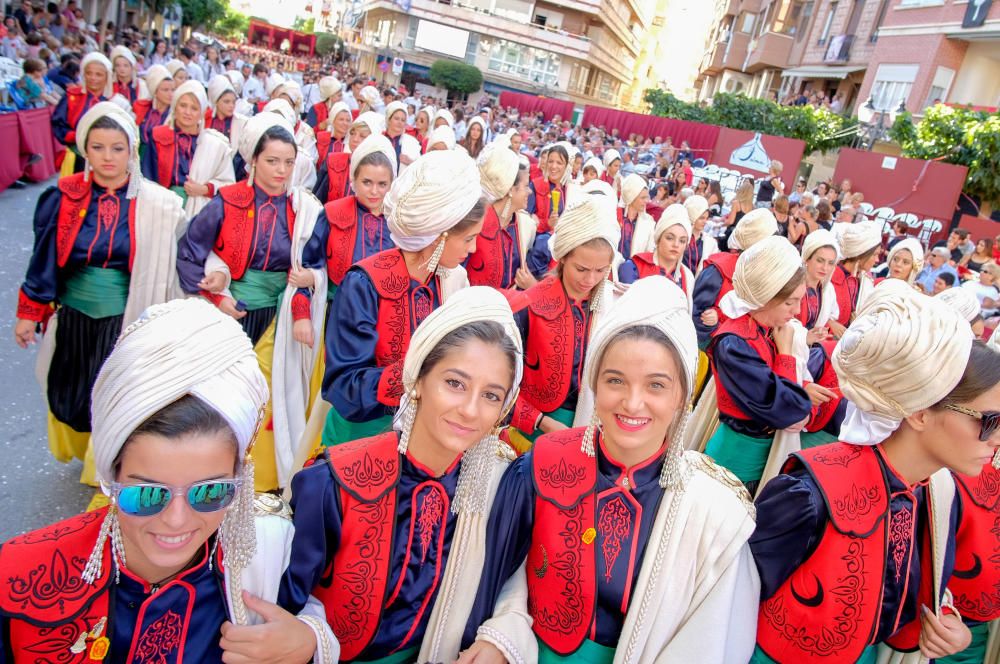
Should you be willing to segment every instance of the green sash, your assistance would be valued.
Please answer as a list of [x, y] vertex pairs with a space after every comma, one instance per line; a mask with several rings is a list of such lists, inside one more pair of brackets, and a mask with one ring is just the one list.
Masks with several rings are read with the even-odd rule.
[[65, 305], [77, 310], [91, 318], [98, 319], [124, 314], [129, 289], [130, 275], [118, 269], [85, 266], [76, 271], [66, 280], [60, 302]]
[[376, 660], [356, 660], [356, 664], [409, 664], [416, 661], [419, 651], [419, 647], [412, 647]]
[[270, 307], [280, 307], [287, 283], [288, 277], [287, 271], [273, 272], [247, 269], [241, 279], [232, 281], [230, 288], [234, 299], [245, 303], [249, 312]]
[[801, 448], [804, 450], [823, 445], [837, 441], [838, 437], [823, 431], [809, 433], [805, 432], [800, 433]]
[[365, 422], [352, 422], [344, 419], [333, 406], [329, 411], [322, 435], [322, 445], [328, 447], [349, 442], [360, 439], [374, 436], [392, 430], [392, 417], [387, 415]]
[[327, 298], [328, 302], [332, 302], [334, 295], [339, 287], [332, 281], [328, 281]]
[[761, 439], [751, 437], [737, 432], [724, 423], [720, 423], [718, 429], [706, 445], [705, 454], [709, 456], [718, 464], [733, 472], [742, 482], [746, 483], [760, 480], [768, 458], [773, 438]]
[[563, 656], [556, 653], [539, 639], [538, 644], [538, 664], [561, 664], [565, 662], [572, 662], [576, 664], [611, 664], [615, 654], [615, 648], [600, 645], [588, 639], [584, 641], [578, 650], [569, 655]]
[[936, 664], [985, 664], [986, 649], [989, 636], [989, 629], [990, 623], [983, 623], [973, 627], [969, 627], [972, 634], [972, 640], [968, 648], [961, 652], [946, 658], [935, 660]]
[[[877, 658], [877, 646], [868, 646], [862, 653], [860, 657], [856, 660], [855, 664], [876, 664]], [[749, 664], [778, 664], [768, 656], [757, 646]]]
[[168, 189], [180, 196], [182, 200], [182, 206], [187, 203], [188, 196], [183, 186], [172, 186]]

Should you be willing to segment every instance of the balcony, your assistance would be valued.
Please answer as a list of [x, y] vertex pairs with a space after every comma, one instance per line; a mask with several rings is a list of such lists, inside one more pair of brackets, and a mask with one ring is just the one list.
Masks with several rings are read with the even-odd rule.
[[730, 16], [736, 16], [739, 14], [740, 0], [729, 0], [725, 13], [725, 15]]
[[630, 81], [635, 65], [635, 58], [630, 55], [616, 38], [606, 27], [591, 26], [588, 31], [588, 37], [590, 41], [590, 47], [589, 52], [585, 59], [624, 82]]
[[725, 47], [725, 42], [718, 42], [713, 47], [711, 52], [707, 54], [702, 63], [700, 75], [712, 75], [717, 74], [722, 71], [724, 65]]
[[756, 14], [760, 13], [763, 2], [763, 0], [741, 0], [739, 3], [739, 8], [737, 14], [745, 12]]
[[746, 72], [753, 73], [768, 68], [784, 68], [788, 66], [790, 53], [794, 40], [793, 36], [771, 32], [765, 32], [755, 43], [747, 59]]
[[854, 39], [854, 35], [844, 34], [831, 37], [823, 60], [826, 63], [846, 63], [850, 61], [850, 54]]
[[747, 54], [747, 50], [749, 43], [749, 34], [740, 32], [734, 32], [730, 39], [727, 52], [725, 45], [721, 44], [719, 46], [724, 55], [723, 68], [733, 70], [742, 71]]

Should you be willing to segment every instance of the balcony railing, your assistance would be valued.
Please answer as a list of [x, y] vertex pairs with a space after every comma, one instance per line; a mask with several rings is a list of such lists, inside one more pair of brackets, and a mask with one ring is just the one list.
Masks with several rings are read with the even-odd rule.
[[842, 34], [831, 37], [826, 51], [824, 57], [824, 62], [829, 63], [847, 63], [850, 59], [850, 52], [855, 36], [851, 34]]

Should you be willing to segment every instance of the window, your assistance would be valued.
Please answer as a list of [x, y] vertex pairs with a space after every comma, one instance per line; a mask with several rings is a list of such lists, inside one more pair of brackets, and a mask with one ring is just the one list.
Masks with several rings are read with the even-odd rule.
[[490, 51], [489, 70], [525, 80], [541, 86], [546, 85], [553, 86], [557, 85], [560, 66], [560, 56], [545, 50], [526, 46], [505, 40], [497, 40], [492, 46]]
[[814, 1], [808, 1], [803, 4], [799, 20], [795, 30], [795, 35], [796, 41], [800, 41], [808, 31], [810, 21], [812, 16], [814, 5]]
[[833, 22], [838, 6], [838, 2], [831, 2], [829, 8], [824, 24], [824, 26], [819, 40], [819, 44], [825, 44], [831, 32]]
[[874, 107], [878, 110], [892, 110], [898, 107], [901, 101], [906, 102], [919, 69], [919, 65], [884, 64], [879, 66], [871, 92], [871, 97]]
[[930, 107], [939, 101], [943, 102], [947, 100], [949, 90], [955, 75], [955, 70], [948, 68], [939, 66], [936, 71], [935, 76], [932, 82], [926, 99], [923, 108]]
[[574, 62], [572, 66], [568, 86], [569, 92], [579, 93], [585, 90], [587, 81], [590, 73], [590, 66], [583, 64]]
[[757, 15], [750, 13], [745, 13], [742, 18], [740, 32], [747, 33], [752, 33], [756, 16]]

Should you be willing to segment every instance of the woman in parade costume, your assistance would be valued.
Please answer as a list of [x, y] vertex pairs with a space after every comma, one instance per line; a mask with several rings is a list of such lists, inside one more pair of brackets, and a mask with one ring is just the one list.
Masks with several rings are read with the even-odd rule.
[[839, 312], [838, 318], [829, 322], [834, 337], [840, 338], [852, 320], [855, 312], [861, 305], [873, 285], [869, 272], [878, 261], [881, 249], [883, 225], [881, 221], [872, 220], [849, 224], [839, 236], [842, 260], [835, 270], [832, 279], [836, 294]]
[[747, 541], [755, 526], [750, 496], [734, 477], [697, 452], [684, 452], [680, 443], [695, 377], [697, 342], [684, 294], [665, 278], [654, 276], [635, 283], [594, 330], [583, 377], [595, 394], [595, 414], [590, 426], [541, 436], [531, 451], [514, 462], [502, 480], [487, 529], [487, 559], [475, 606], [463, 639], [471, 646], [462, 664], [500, 647], [508, 662], [534, 662], [530, 652], [509, 653], [503, 648], [530, 640], [532, 634], [509, 630], [520, 623], [496, 623], [506, 617], [498, 603], [502, 584], [517, 571], [516, 579], [527, 572], [527, 602], [515, 609], [530, 612], [541, 664], [558, 662], [619, 663], [685, 662], [716, 663], [745, 662], [752, 653], [759, 584]]
[[212, 78], [207, 87], [208, 108], [205, 113], [205, 127], [215, 130], [229, 139], [231, 145], [238, 148], [239, 142], [239, 131], [248, 117], [237, 117], [235, 110], [237, 95], [230, 79], [224, 75], [217, 75]]
[[486, 122], [479, 116], [475, 116], [470, 120], [465, 138], [461, 141], [461, 145], [473, 159], [477, 159], [485, 146], [484, 139], [486, 129]]
[[619, 173], [622, 161], [620, 153], [614, 149], [604, 151], [602, 159], [604, 170], [600, 175], [600, 179], [611, 186], [616, 193], [620, 192], [621, 182], [621, 178]]
[[392, 410], [398, 406], [402, 395], [401, 372], [405, 353], [415, 327], [459, 289], [469, 286], [462, 263], [474, 248], [485, 210], [478, 170], [470, 157], [455, 151], [425, 154], [394, 182], [382, 205], [395, 248], [368, 257], [348, 270], [333, 299], [326, 334], [326, 368], [322, 392], [324, 400], [332, 405], [321, 437], [325, 446], [342, 443], [387, 431]]
[[406, 104], [401, 101], [395, 101], [388, 104], [385, 111], [385, 134], [392, 145], [396, 155], [400, 173], [405, 172], [406, 168], [421, 155], [420, 143], [412, 136], [406, 133]]
[[[888, 271], [885, 277], [901, 279], [912, 285], [923, 267], [924, 261], [924, 250], [919, 240], [908, 237], [894, 244], [888, 253], [887, 261]], [[877, 279], [876, 283], [882, 281]]]
[[[655, 247], [654, 251], [635, 254], [621, 265], [618, 270], [619, 280], [623, 283], [630, 284], [640, 279], [655, 275], [665, 276], [676, 284], [686, 295], [690, 304], [695, 279], [689, 268], [683, 262], [683, 256], [686, 248], [690, 246], [688, 241], [691, 231], [688, 212], [683, 205], [673, 204], [666, 209], [654, 229], [652, 241]], [[628, 187], [628, 178], [626, 178], [622, 188]]]
[[352, 123], [348, 135], [348, 144], [342, 152], [335, 152], [331, 151], [317, 172], [317, 180], [314, 192], [323, 203], [334, 201], [352, 194], [349, 172], [350, 160], [350, 153], [358, 147], [362, 141], [372, 134], [381, 135], [384, 130], [384, 119], [382, 115], [374, 112], [367, 112], [359, 115], [357, 119]]
[[333, 107], [340, 102], [343, 96], [343, 85], [335, 76], [325, 76], [320, 79], [318, 84], [319, 96], [319, 101], [308, 110], [306, 117], [306, 121], [317, 133], [326, 127], [329, 119], [333, 117]]
[[758, 527], [750, 542], [763, 582], [755, 662], [875, 662], [875, 645], [938, 660], [968, 647], [971, 635], [951, 605], [950, 580], [959, 560], [954, 549], [958, 513], [954, 481], [947, 468], [975, 478], [992, 458], [998, 444], [994, 418], [982, 416], [1000, 408], [1000, 356], [974, 339], [968, 324], [944, 303], [918, 293], [900, 280], [890, 279], [876, 287], [837, 346], [832, 359], [843, 391], [852, 404], [838, 442], [796, 454], [785, 464], [784, 473], [771, 481], [757, 499]]
[[83, 170], [82, 162], [84, 155], [76, 151], [76, 128], [81, 117], [93, 106], [99, 102], [107, 100], [114, 94], [112, 81], [113, 69], [109, 60], [101, 53], [93, 52], [86, 55], [81, 62], [84, 86], [72, 85], [67, 87], [66, 92], [54, 109], [52, 116], [53, 135], [56, 141], [66, 146], [60, 172], [63, 177]]
[[266, 415], [266, 425], [254, 449], [258, 490], [267, 491], [288, 486], [308, 403], [309, 380], [318, 351], [326, 300], [325, 245], [328, 227], [322, 206], [309, 192], [288, 185], [297, 154], [290, 126], [276, 113], [261, 113], [246, 122], [239, 150], [250, 167], [248, 179], [221, 188], [209, 204], [191, 222], [178, 247], [178, 271], [182, 288], [189, 294], [202, 294], [226, 313], [239, 320], [252, 342], [271, 386], [273, 406]]
[[[48, 430], [50, 450], [59, 462], [85, 458], [91, 426], [91, 391], [98, 372], [122, 330], [148, 306], [180, 296], [175, 268], [175, 243], [187, 222], [179, 199], [165, 189], [142, 178], [138, 163], [138, 131], [130, 115], [111, 102], [101, 102], [81, 117], [76, 135], [77, 149], [88, 158], [83, 172], [63, 178], [40, 196], [34, 217], [35, 245], [19, 295], [15, 339], [23, 348], [33, 342], [39, 325], [46, 331], [39, 354], [37, 374], [45, 389], [49, 405]], [[93, 468], [86, 466], [83, 481], [93, 482]]]
[[439, 108], [434, 117], [433, 128], [436, 128], [440, 126], [446, 125], [454, 130], [455, 121], [452, 113], [446, 108]]
[[428, 140], [433, 130], [432, 124], [436, 111], [435, 107], [427, 104], [416, 111], [413, 127], [407, 127], [407, 133], [417, 139], [421, 146], [422, 153], [426, 153], [428, 146]]
[[629, 259], [637, 254], [653, 252], [655, 248], [654, 231], [655, 222], [646, 211], [646, 204], [650, 201], [646, 182], [640, 175], [630, 174], [621, 180], [621, 199], [622, 207], [619, 212], [622, 229], [622, 238], [617, 249], [624, 259]]
[[613, 289], [608, 277], [615, 259], [620, 230], [613, 216], [592, 196], [585, 196], [569, 205], [552, 238], [553, 256], [557, 263], [556, 271], [511, 301], [525, 344], [525, 374], [521, 393], [515, 406], [511, 423], [518, 431], [511, 433], [512, 444], [521, 452], [527, 450], [537, 436], [588, 421], [592, 410], [591, 398], [581, 379], [588, 341], [595, 322], [611, 305]]
[[242, 98], [243, 90], [246, 81], [239, 70], [234, 69], [227, 71], [225, 75], [229, 78], [237, 95], [237, 99], [235, 107], [235, 112], [248, 118], [254, 114], [254, 106]]
[[432, 131], [427, 139], [424, 153], [436, 150], [451, 150], [455, 149], [457, 144], [454, 132], [451, 127], [444, 125], [436, 128]]
[[[720, 305], [727, 318], [714, 333], [707, 351], [715, 378], [720, 427], [708, 443], [705, 453], [730, 470], [754, 493], [761, 478], [777, 430], [818, 431], [828, 426], [835, 431], [843, 417], [843, 400], [832, 390], [816, 383], [799, 384], [794, 346], [794, 327], [789, 324], [799, 312], [806, 288], [805, 273], [799, 253], [784, 237], [771, 237], [760, 241], [740, 255], [733, 276], [733, 290], [724, 297]], [[819, 375], [825, 355], [820, 348], [809, 366]]]
[[165, 123], [151, 130], [152, 141], [147, 145], [142, 158], [142, 171], [144, 176], [177, 193], [185, 202], [185, 210], [192, 216], [201, 210], [215, 195], [218, 189], [235, 181], [228, 138], [213, 130], [204, 128], [205, 114], [208, 104], [204, 86], [196, 81], [188, 81], [177, 87], [173, 96], [170, 113]]
[[[278, 98], [273, 99], [265, 104], [261, 112], [271, 112], [279, 114], [293, 130], [293, 136], [296, 142], [297, 150], [295, 169], [291, 181], [292, 186], [299, 187], [312, 191], [317, 182], [317, 174], [315, 165], [317, 161], [317, 150], [315, 138], [311, 128], [305, 123], [301, 121], [295, 106], [289, 103], [286, 96], [282, 95]], [[297, 90], [297, 87], [286, 84], [282, 89]]]
[[507, 147], [507, 138], [502, 136], [485, 148], [481, 154], [478, 163], [483, 191], [491, 203], [486, 211], [482, 230], [477, 238], [475, 252], [467, 259], [466, 267], [470, 284], [488, 286], [499, 289], [522, 288], [532, 285], [534, 279], [524, 266], [528, 248], [534, 240], [535, 226], [532, 219], [523, 210], [527, 203], [528, 189], [528, 170], [520, 162], [516, 154]]
[[732, 233], [729, 244], [731, 251], [714, 254], [706, 258], [704, 266], [696, 280], [693, 295], [693, 313], [695, 326], [699, 336], [699, 346], [704, 349], [708, 344], [713, 333], [726, 318], [719, 305], [723, 297], [732, 290], [732, 280], [739, 253], [777, 232], [777, 222], [769, 210], [761, 208], [748, 213], [737, 223]]
[[565, 208], [569, 173], [568, 169], [569, 157], [565, 148], [560, 145], [552, 145], [547, 152], [546, 168], [543, 174], [529, 183], [529, 195], [526, 210], [537, 219], [537, 233], [552, 232]]
[[114, 71], [113, 88], [113, 93], [118, 94], [127, 100], [130, 106], [140, 99], [150, 99], [150, 92], [145, 83], [138, 78], [137, 65], [135, 57], [131, 50], [125, 46], [120, 45], [115, 47], [111, 50], [110, 59]]
[[330, 109], [328, 118], [315, 129], [318, 156], [316, 166], [318, 170], [326, 162], [329, 155], [346, 151], [348, 146], [348, 135], [352, 122], [352, 115], [349, 107], [345, 102], [337, 101]]
[[[402, 399], [391, 431], [331, 448], [294, 478], [292, 495], [297, 527], [278, 602], [294, 613], [315, 602], [321, 603], [339, 641], [342, 662], [453, 662], [458, 655], [460, 638], [471, 608], [484, 557], [486, 523], [499, 480], [513, 453], [496, 435], [516, 396], [521, 370], [520, 340], [505, 298], [491, 288], [468, 288], [431, 313], [415, 330], [402, 367]], [[506, 608], [501, 625], [512, 631], [529, 629], [527, 614]], [[523, 603], [523, 577], [511, 583], [510, 602]], [[385, 470], [371, 479], [355, 472], [362, 463]], [[263, 648], [256, 654], [266, 659], [272, 654]], [[411, 170], [421, 169], [419, 160]]]
[[839, 244], [833, 233], [824, 229], [818, 229], [806, 235], [802, 248], [802, 261], [806, 269], [806, 290], [797, 319], [809, 331], [808, 342], [810, 346], [827, 340], [829, 336], [828, 323], [837, 318], [838, 312], [837, 298], [831, 280], [839, 261]]
[[268, 392], [249, 342], [237, 323], [198, 300], [177, 300], [150, 308], [126, 328], [98, 377], [93, 394], [93, 444], [98, 476], [111, 505], [15, 538], [0, 547], [0, 563], [4, 570], [0, 600], [0, 662], [35, 662], [154, 661], [166, 664], [219, 661], [234, 661], [249, 650], [233, 640], [247, 624], [267, 620], [263, 630], [296, 636], [304, 644], [288, 661], [337, 662], [336, 643], [324, 620], [304, 615], [299, 620], [274, 605], [293, 527], [281, 501], [270, 496], [254, 501], [252, 463], [247, 458]]
[[703, 196], [694, 195], [688, 197], [683, 204], [687, 212], [692, 231], [689, 244], [684, 254], [684, 264], [697, 276], [702, 270], [708, 257], [712, 256], [719, 252], [718, 244], [715, 238], [705, 233], [704, 229], [710, 214], [708, 202]]
[[168, 118], [175, 86], [173, 78], [168, 70], [161, 65], [153, 65], [145, 73], [145, 84], [152, 94], [152, 99], [140, 99], [133, 103], [133, 110], [136, 122], [139, 126], [141, 142], [139, 152], [144, 153], [147, 145], [152, 141], [152, 128], [162, 125]]
[[187, 81], [190, 77], [183, 62], [175, 58], [168, 61], [165, 65], [178, 86]]

